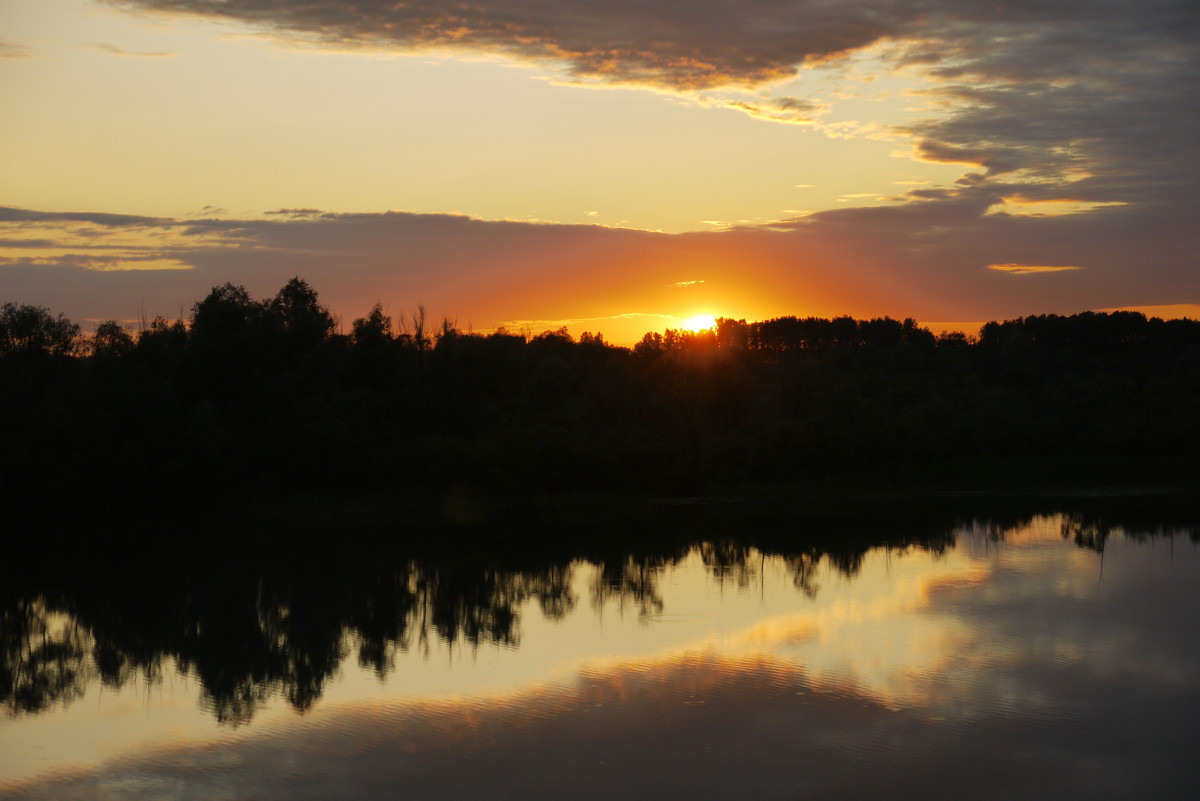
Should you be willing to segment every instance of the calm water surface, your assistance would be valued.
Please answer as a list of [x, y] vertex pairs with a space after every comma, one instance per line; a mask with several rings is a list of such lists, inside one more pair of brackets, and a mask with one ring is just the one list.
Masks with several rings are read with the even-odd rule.
[[1052, 513], [1005, 525], [965, 522], [924, 542], [833, 553], [812, 547], [759, 550], [730, 538], [650, 555], [582, 559], [521, 569], [456, 570], [406, 561], [310, 596], [285, 581], [231, 577], [146, 597], [110, 584], [76, 597], [58, 590], [6, 599], [4, 689], [8, 713], [0, 723], [0, 796], [11, 798], [317, 799], [635, 798], [1194, 798], [1200, 780], [1200, 555], [1194, 530], [1098, 528]]

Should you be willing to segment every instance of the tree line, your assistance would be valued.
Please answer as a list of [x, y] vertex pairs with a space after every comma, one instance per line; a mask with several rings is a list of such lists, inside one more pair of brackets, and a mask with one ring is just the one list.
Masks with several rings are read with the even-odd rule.
[[254, 299], [243, 287], [224, 283], [194, 305], [188, 321], [157, 318], [133, 330], [111, 320], [97, 325], [94, 335], [44, 308], [5, 302], [0, 308], [0, 432], [5, 444], [0, 479], [13, 499], [58, 510], [64, 496], [96, 504], [139, 504], [165, 499], [285, 497], [314, 492], [424, 492], [464, 486], [505, 493], [582, 491], [693, 492], [734, 485], [841, 478], [851, 482], [996, 481], [1053, 478], [1140, 480], [1188, 471], [1200, 446], [1200, 321], [1151, 319], [1135, 312], [1038, 315], [985, 324], [977, 337], [933, 333], [913, 320], [787, 317], [755, 322], [720, 318], [710, 331], [649, 333], [632, 348], [615, 347], [593, 332], [574, 339], [565, 328], [532, 336], [502, 330], [483, 335], [427, 321], [423, 309], [394, 321], [378, 304], [342, 333], [309, 284], [295, 277], [272, 298]]

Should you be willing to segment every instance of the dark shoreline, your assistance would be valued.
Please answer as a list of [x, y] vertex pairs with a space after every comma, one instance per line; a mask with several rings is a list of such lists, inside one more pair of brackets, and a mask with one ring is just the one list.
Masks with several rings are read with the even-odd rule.
[[[809, 478], [710, 485], [681, 492], [649, 488], [539, 490], [529, 486], [517, 492], [468, 481], [396, 489], [312, 487], [303, 492], [236, 492], [114, 493], [95, 498], [71, 491], [39, 500], [9, 498], [6, 517], [10, 554], [24, 549], [19, 544], [51, 535], [66, 544], [98, 538], [131, 543], [178, 536], [215, 540], [249, 537], [271, 540], [277, 537], [353, 535], [370, 544], [385, 531], [427, 529], [461, 542], [494, 540], [494, 530], [529, 530], [528, 540], [546, 539], [536, 530], [560, 527], [567, 519], [582, 516], [591, 530], [606, 524], [618, 530], [632, 520], [684, 518], [690, 509], [695, 516], [738, 529], [740, 516], [747, 528], [798, 521], [881, 520], [900, 517], [945, 519], [947, 515], [978, 515], [977, 510], [993, 510], [1005, 517], [1049, 509], [1168, 511], [1192, 523], [1200, 522], [1200, 470], [1188, 460], [1148, 460], [1096, 468], [1094, 461], [1062, 460], [1029, 468], [1024, 460], [989, 460], [985, 463], [960, 462], [915, 470], [911, 466], [880, 466], [866, 475], [827, 475]], [[581, 533], [568, 539], [611, 538], [613, 533]]]
[[821, 506], [827, 496], [870, 505], [886, 494], [1061, 492], [1158, 487], [1196, 494], [1200, 482], [1200, 321], [1151, 319], [1129, 312], [1029, 317], [984, 325], [978, 339], [934, 335], [911, 320], [789, 317], [759, 322], [721, 319], [711, 331], [649, 334], [633, 349], [613, 347], [594, 334], [575, 340], [563, 330], [530, 338], [501, 331], [483, 337], [445, 324], [398, 332], [378, 307], [342, 335], [312, 289], [297, 277], [270, 300], [254, 300], [242, 287], [220, 286], [193, 308], [191, 322], [156, 320], [139, 333], [105, 322], [90, 340], [44, 310], [5, 304], [0, 320], [0, 488], [4, 523], [29, 530], [87, 528], [129, 538], [128, 528], [241, 526], [250, 518], [304, 526], [348, 516], [390, 524], [387, 517], [466, 527], [506, 506], [535, 508], [577, 496], [603, 499], [704, 498], [772, 494]]

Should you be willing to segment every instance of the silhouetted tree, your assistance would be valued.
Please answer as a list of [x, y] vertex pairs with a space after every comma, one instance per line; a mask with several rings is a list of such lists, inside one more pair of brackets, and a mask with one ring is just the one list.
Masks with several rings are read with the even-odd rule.
[[432, 347], [433, 341], [426, 328], [426, 309], [423, 304], [419, 304], [411, 319], [411, 332], [409, 328], [409, 322], [401, 315], [402, 340], [413, 346], [419, 351], [426, 351]]
[[859, 340], [864, 345], [872, 347], [884, 347], [899, 344], [903, 338], [903, 325], [898, 321], [885, 317], [863, 321], [859, 325]]
[[352, 322], [351, 341], [356, 347], [371, 348], [379, 348], [393, 340], [392, 320], [389, 316], [385, 315], [381, 304], [376, 303], [365, 318], [357, 318]]
[[329, 311], [319, 304], [317, 294], [304, 280], [294, 276], [266, 305], [266, 310], [282, 328], [288, 350], [294, 353], [309, 351], [321, 344], [334, 331], [335, 323]]
[[648, 357], [660, 355], [666, 351], [663, 334], [656, 332], [646, 332], [641, 339], [634, 347], [634, 352], [641, 356]]
[[724, 349], [741, 351], [747, 348], [749, 337], [749, 327], [744, 319], [737, 320], [722, 317], [715, 320], [718, 346]]
[[830, 320], [830, 334], [833, 345], [844, 348], [853, 347], [858, 343], [858, 322], [848, 316], [842, 316]]
[[77, 353], [81, 328], [60, 314], [53, 316], [45, 307], [7, 302], [0, 306], [0, 355], [19, 354], [32, 355], [65, 356]]
[[265, 304], [252, 299], [245, 287], [228, 283], [213, 288], [207, 296], [193, 306], [191, 332], [198, 342], [216, 341], [226, 343], [233, 341], [256, 321], [261, 319]]
[[151, 321], [148, 327], [137, 333], [135, 351], [138, 357], [161, 367], [182, 354], [189, 344], [189, 331], [182, 320], [170, 321], [158, 315]]
[[133, 352], [135, 345], [133, 337], [127, 329], [116, 321], [110, 320], [98, 324], [95, 332], [89, 344], [92, 355], [103, 358], [116, 359], [126, 357]]

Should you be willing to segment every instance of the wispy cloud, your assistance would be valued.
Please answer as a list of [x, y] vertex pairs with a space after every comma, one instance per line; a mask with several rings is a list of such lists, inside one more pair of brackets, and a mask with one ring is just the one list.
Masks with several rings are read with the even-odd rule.
[[176, 56], [176, 53], [159, 51], [157, 52], [147, 52], [127, 51], [117, 46], [107, 43], [85, 43], [84, 47], [120, 57], [141, 58], [168, 58]]
[[42, 249], [60, 247], [59, 241], [52, 239], [30, 239], [4, 237], [0, 239], [0, 250], [7, 249]]
[[2, 40], [0, 40], [0, 59], [26, 59], [32, 57], [32, 51], [27, 47]]
[[21, 208], [0, 206], [0, 223], [62, 223], [87, 222], [106, 227], [145, 227], [170, 224], [174, 221], [167, 218], [92, 212], [43, 212]]
[[1017, 275], [1021, 275], [1079, 270], [1079, 266], [1072, 266], [1062, 265], [1058, 266], [1009, 263], [1003, 264], [989, 264], [987, 269]]
[[42, 212], [10, 207], [0, 207], [0, 266], [7, 268], [11, 276], [35, 267], [44, 275], [49, 267], [68, 271], [137, 272], [191, 270], [193, 266], [185, 253], [209, 246], [222, 246], [221, 237], [197, 237], [187, 235], [191, 221], [168, 218], [85, 212]]
[[785, 96], [785, 97], [750, 100], [728, 99], [720, 100], [714, 99], [706, 101], [706, 104], [721, 106], [742, 112], [754, 118], [772, 122], [802, 125], [814, 125], [820, 117], [828, 113], [831, 107], [824, 102]]
[[267, 216], [278, 216], [296, 219], [318, 217], [325, 213], [323, 210], [314, 208], [282, 208], [263, 212]]
[[10, 245], [6, 242], [0, 242], [0, 267], [11, 266], [25, 266], [67, 268], [86, 271], [115, 272], [177, 270], [189, 270], [194, 269], [193, 265], [176, 259], [161, 257], [153, 253], [130, 252], [105, 254], [87, 253], [64, 253], [52, 256], [42, 255], [19, 259], [10, 258], [2, 255], [3, 249]]

